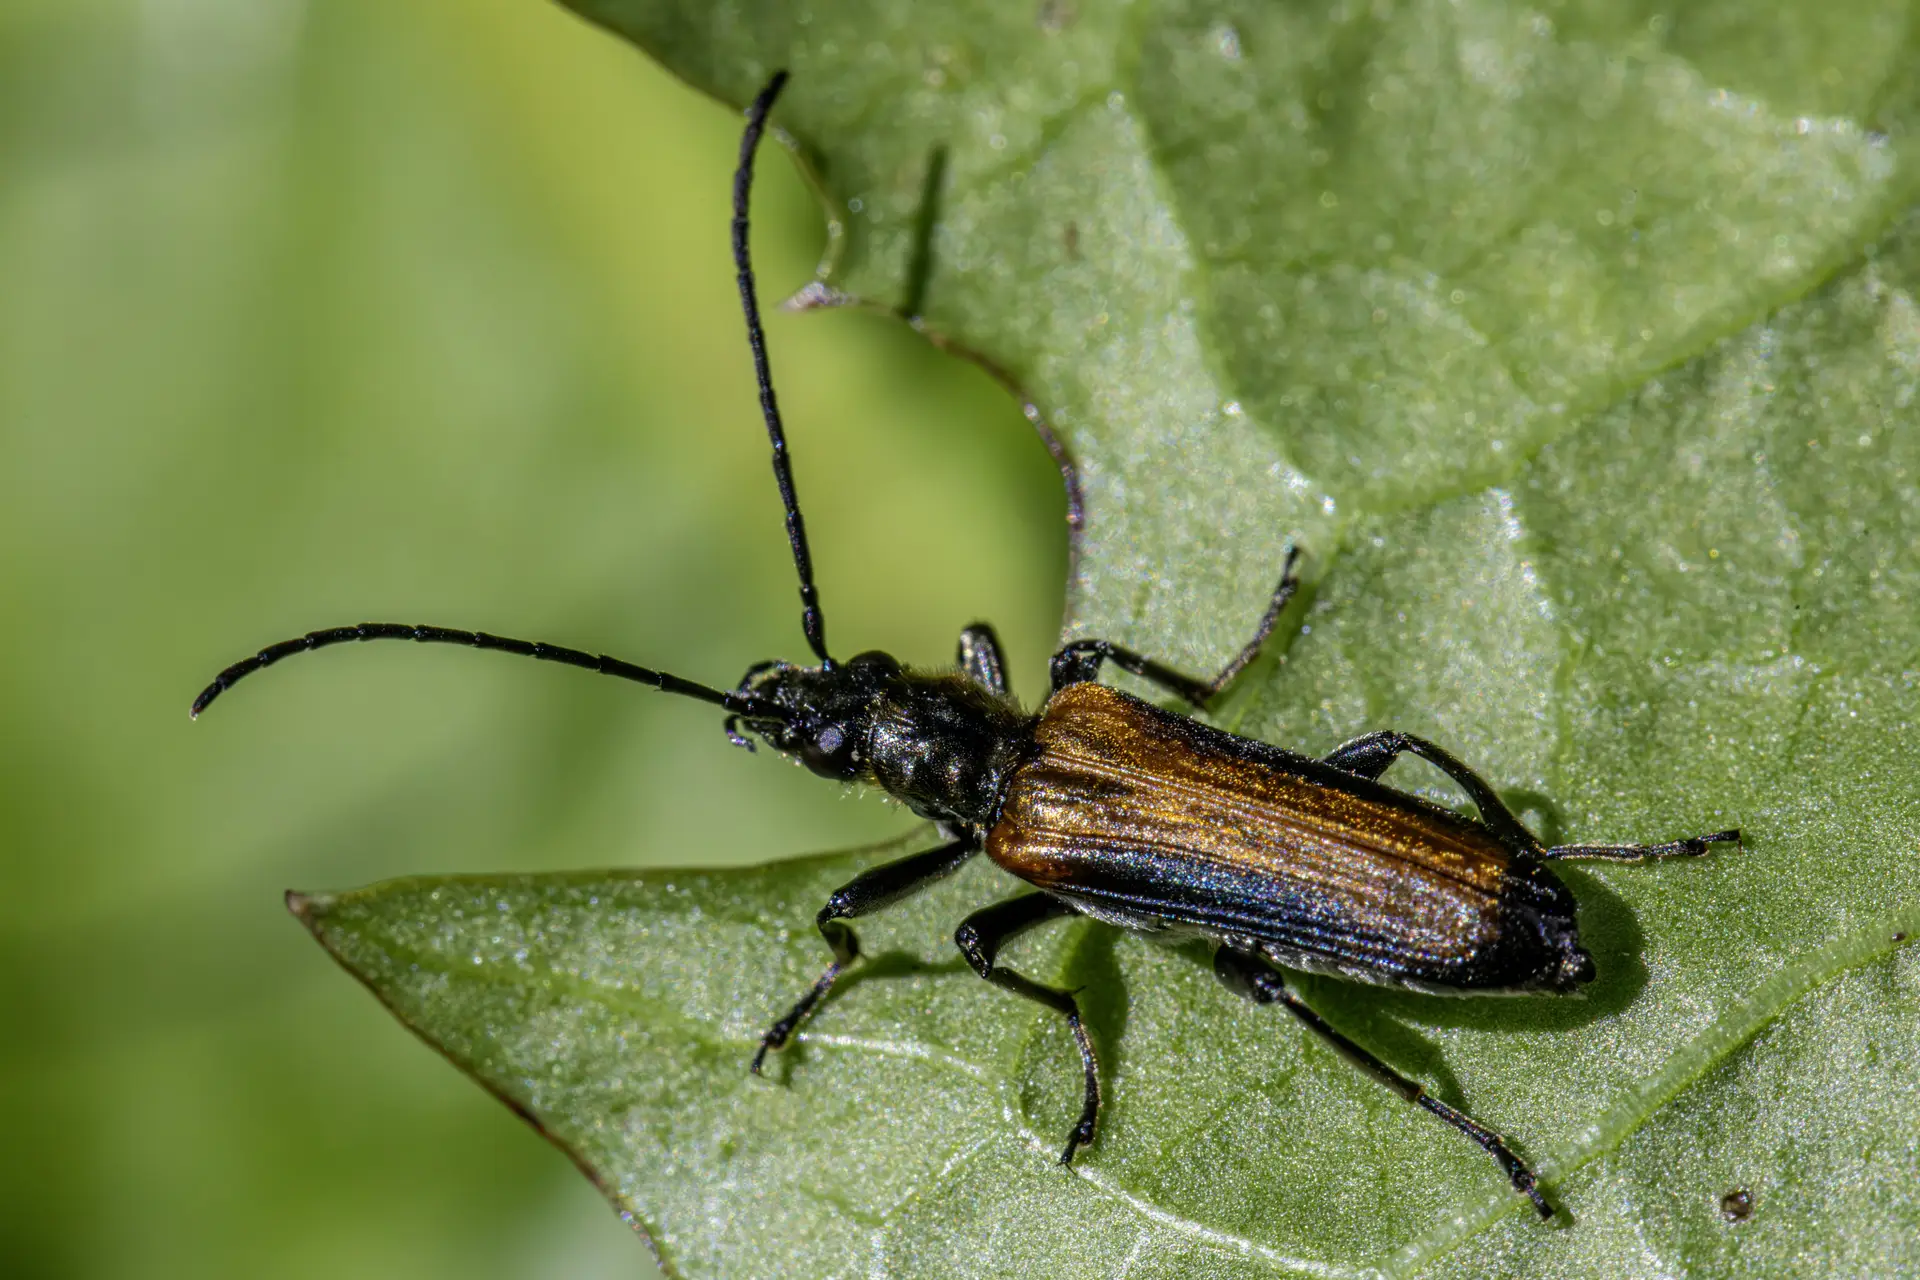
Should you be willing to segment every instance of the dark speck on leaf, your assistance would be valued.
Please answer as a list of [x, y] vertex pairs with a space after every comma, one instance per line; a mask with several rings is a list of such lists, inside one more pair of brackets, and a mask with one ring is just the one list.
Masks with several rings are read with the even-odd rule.
[[1738, 1223], [1746, 1221], [1752, 1215], [1753, 1199], [1751, 1194], [1746, 1188], [1737, 1188], [1724, 1194], [1720, 1200], [1720, 1208], [1723, 1218], [1730, 1223]]

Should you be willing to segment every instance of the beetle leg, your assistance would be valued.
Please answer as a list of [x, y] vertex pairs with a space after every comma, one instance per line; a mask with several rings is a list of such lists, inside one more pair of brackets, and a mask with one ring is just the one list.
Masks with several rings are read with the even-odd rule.
[[817, 927], [834, 954], [834, 960], [799, 1001], [764, 1034], [749, 1069], [759, 1075], [768, 1052], [783, 1048], [795, 1029], [830, 990], [841, 973], [860, 956], [857, 934], [840, 921], [873, 913], [919, 891], [959, 869], [981, 846], [970, 834], [944, 845], [868, 870], [834, 892], [816, 916]]
[[1071, 905], [1043, 893], [1030, 893], [977, 911], [964, 920], [954, 935], [957, 947], [981, 977], [1000, 987], [1051, 1008], [1065, 1017], [1080, 1054], [1084, 1072], [1083, 1110], [1059, 1159], [1062, 1165], [1069, 1165], [1078, 1149], [1093, 1142], [1100, 1101], [1097, 1061], [1073, 994], [1038, 984], [1015, 972], [995, 965], [994, 960], [1000, 946], [1011, 938], [1035, 926], [1057, 918], [1079, 914]]
[[1539, 855], [1545, 859], [1566, 860], [1595, 860], [1635, 862], [1676, 857], [1704, 855], [1715, 843], [1732, 843], [1743, 848], [1740, 831], [1736, 828], [1711, 834], [1652, 845], [1572, 845], [1549, 848]]
[[975, 623], [962, 630], [958, 640], [956, 665], [969, 679], [993, 693], [1003, 695], [1008, 692], [1003, 654], [993, 628], [987, 623]]
[[1070, 642], [1057, 651], [1051, 662], [1051, 680], [1054, 693], [1072, 684], [1095, 681], [1102, 663], [1109, 660], [1124, 670], [1150, 681], [1201, 708], [1237, 677], [1258, 655], [1299, 585], [1295, 570], [1300, 553], [1298, 547], [1289, 547], [1281, 576], [1253, 636], [1227, 664], [1209, 680], [1202, 681], [1176, 671], [1137, 652], [1104, 640], [1084, 639]]
[[1480, 820], [1512, 848], [1535, 857], [1549, 856], [1537, 837], [1518, 820], [1485, 781], [1467, 765], [1437, 745], [1416, 736], [1389, 730], [1364, 735], [1341, 746], [1324, 758], [1324, 762], [1349, 773], [1376, 781], [1400, 755], [1407, 752], [1432, 763], [1462, 787], [1479, 812]]
[[1345, 1057], [1406, 1100], [1439, 1117], [1481, 1147], [1503, 1168], [1514, 1188], [1527, 1196], [1543, 1219], [1551, 1219], [1555, 1213], [1539, 1190], [1537, 1177], [1498, 1134], [1428, 1094], [1421, 1085], [1397, 1073], [1383, 1061], [1329, 1025], [1288, 988], [1282, 975], [1262, 958], [1222, 946], [1215, 952], [1214, 971], [1231, 990], [1260, 1004], [1279, 1003]]

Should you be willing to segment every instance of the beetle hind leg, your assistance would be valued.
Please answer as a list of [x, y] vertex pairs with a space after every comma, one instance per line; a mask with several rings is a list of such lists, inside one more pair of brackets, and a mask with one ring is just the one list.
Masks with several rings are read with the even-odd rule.
[[1439, 768], [1468, 794], [1483, 823], [1495, 832], [1510, 849], [1537, 857], [1547, 856], [1545, 848], [1500, 799], [1493, 787], [1463, 762], [1429, 740], [1392, 730], [1369, 733], [1344, 744], [1325, 757], [1323, 761], [1345, 772], [1376, 782], [1401, 754], [1411, 754]]
[[1083, 1108], [1058, 1162], [1069, 1166], [1078, 1150], [1094, 1141], [1100, 1102], [1100, 1090], [1097, 1060], [1073, 994], [1035, 982], [994, 962], [1000, 946], [1015, 936], [1046, 921], [1079, 914], [1072, 906], [1037, 891], [977, 911], [963, 921], [954, 934], [956, 945], [980, 977], [998, 986], [1063, 1014], [1073, 1037], [1084, 1068]]
[[1710, 834], [1652, 845], [1572, 845], [1549, 848], [1540, 857], [1557, 860], [1588, 860], [1638, 862], [1678, 857], [1694, 857], [1706, 854], [1712, 845], [1729, 842], [1743, 849], [1741, 833], [1737, 828]]
[[1332, 1027], [1288, 988], [1281, 974], [1261, 958], [1223, 946], [1215, 952], [1215, 973], [1231, 990], [1259, 1004], [1280, 1004], [1343, 1056], [1409, 1102], [1435, 1115], [1481, 1147], [1502, 1167], [1514, 1189], [1527, 1196], [1543, 1219], [1552, 1219], [1554, 1211], [1540, 1191], [1537, 1178], [1529, 1166], [1516, 1155], [1499, 1134], [1428, 1094], [1424, 1087], [1392, 1070], [1386, 1063]]
[[955, 871], [979, 850], [979, 843], [969, 835], [937, 848], [908, 856], [863, 873], [833, 893], [816, 918], [817, 928], [833, 952], [834, 960], [799, 1001], [764, 1034], [749, 1067], [752, 1074], [760, 1075], [768, 1053], [783, 1048], [794, 1032], [832, 988], [839, 977], [861, 955], [857, 934], [842, 921], [875, 912], [927, 887]]

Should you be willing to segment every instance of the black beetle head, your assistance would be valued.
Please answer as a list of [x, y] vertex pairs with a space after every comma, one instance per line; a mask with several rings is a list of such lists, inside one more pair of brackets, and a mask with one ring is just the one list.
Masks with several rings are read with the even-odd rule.
[[736, 718], [749, 732], [821, 776], [849, 782], [871, 776], [868, 747], [877, 704], [901, 671], [899, 663], [888, 654], [873, 650], [832, 666], [805, 667], [783, 662], [759, 663], [746, 672], [736, 692], [766, 708], [768, 715], [743, 714]]

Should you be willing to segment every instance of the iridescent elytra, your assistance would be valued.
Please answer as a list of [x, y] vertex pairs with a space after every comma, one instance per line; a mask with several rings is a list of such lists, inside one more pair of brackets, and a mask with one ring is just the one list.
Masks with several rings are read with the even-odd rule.
[[[195, 717], [237, 680], [293, 654], [355, 640], [396, 639], [461, 644], [569, 664], [717, 705], [730, 740], [751, 749], [749, 733], [823, 777], [878, 786], [936, 825], [942, 844], [862, 873], [832, 894], [815, 919], [834, 959], [807, 992], [763, 1035], [750, 1069], [784, 1045], [861, 952], [851, 921], [929, 887], [980, 853], [1032, 889], [975, 912], [959, 924], [953, 940], [981, 978], [1062, 1014], [1083, 1067], [1083, 1105], [1059, 1158], [1063, 1165], [1094, 1140], [1102, 1087], [1094, 1049], [1072, 993], [1035, 982], [995, 961], [1008, 939], [1044, 922], [1081, 915], [1151, 936], [1204, 938], [1214, 945], [1214, 971], [1231, 990], [1260, 1004], [1280, 1004], [1340, 1053], [1486, 1150], [1544, 1217], [1553, 1214], [1531, 1170], [1499, 1135], [1437, 1099], [1325, 1022], [1289, 987], [1283, 968], [1443, 994], [1576, 991], [1594, 978], [1594, 963], [1579, 943], [1576, 900], [1547, 864], [1577, 858], [1637, 861], [1704, 853], [1712, 844], [1739, 841], [1735, 830], [1650, 845], [1543, 845], [1474, 771], [1431, 742], [1395, 731], [1367, 733], [1319, 759], [1223, 731], [1096, 682], [1108, 662], [1202, 709], [1256, 657], [1297, 589], [1295, 548], [1252, 638], [1213, 678], [1201, 681], [1105, 639], [1073, 639], [1052, 656], [1050, 695], [1035, 715], [1009, 695], [999, 643], [984, 623], [962, 631], [954, 670], [914, 670], [881, 651], [831, 658], [762, 333], [748, 248], [748, 208], [754, 156], [786, 73], [776, 73], [749, 107], [734, 184], [733, 247], [748, 338], [801, 594], [803, 632], [817, 664], [756, 663], [730, 691], [586, 651], [431, 625], [365, 623], [322, 630], [269, 646], [223, 670], [192, 704]], [[1429, 760], [1462, 788], [1477, 813], [1471, 818], [1383, 784], [1379, 778], [1402, 753]]]

